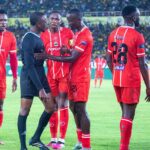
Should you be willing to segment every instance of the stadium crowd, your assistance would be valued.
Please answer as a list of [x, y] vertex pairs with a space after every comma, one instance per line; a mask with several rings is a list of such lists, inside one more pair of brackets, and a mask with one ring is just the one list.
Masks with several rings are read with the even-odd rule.
[[[72, 8], [78, 8], [82, 11], [90, 12], [105, 11], [119, 11], [125, 6], [132, 3], [142, 10], [147, 10], [149, 9], [150, 1], [148, 0], [141, 0], [143, 1], [135, 0], [121, 0], [123, 1], [117, 0], [102, 0], [104, 1], [98, 0], [82, 0], [78, 1], [74, 0], [50, 0], [52, 1], [46, 0], [39, 0], [39, 3], [37, 3], [37, 0], [14, 0], [16, 1], [13, 0], [9, 1], [5, 4], [6, 9], [7, 8], [11, 8], [8, 11], [9, 16], [12, 17], [27, 17], [31, 11], [32, 12], [38, 10], [44, 11], [47, 10], [46, 12], [54, 10], [60, 10], [62, 15], [65, 15], [67, 10], [68, 10]], [[40, 2], [40, 6], [39, 4]]]
[[[94, 46], [93, 53], [104, 53], [106, 49], [107, 43], [107, 37], [110, 32], [118, 25], [109, 23], [103, 24], [100, 22], [96, 24], [93, 23], [88, 21], [89, 22], [86, 22], [87, 25], [91, 30], [93, 34], [94, 40]], [[20, 47], [21, 39], [25, 32], [27, 32], [29, 27], [18, 21], [16, 21], [15, 26], [9, 26], [9, 30], [10, 30], [15, 33], [17, 40], [18, 45], [18, 49], [20, 49]], [[145, 24], [141, 25], [139, 29], [144, 35], [146, 42], [146, 47], [147, 57], [150, 61], [150, 51], [149, 53], [150, 45], [150, 26], [148, 25], [143, 25]], [[20, 54], [18, 50], [18, 55]]]

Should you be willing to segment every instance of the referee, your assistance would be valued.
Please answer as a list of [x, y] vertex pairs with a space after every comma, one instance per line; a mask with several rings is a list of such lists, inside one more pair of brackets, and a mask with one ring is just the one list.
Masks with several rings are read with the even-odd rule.
[[21, 53], [23, 66], [21, 72], [20, 82], [21, 92], [21, 105], [19, 114], [18, 119], [18, 129], [21, 147], [21, 149], [19, 150], [27, 150], [26, 141], [26, 120], [30, 110], [33, 100], [34, 96], [38, 96], [43, 104], [45, 108], [45, 109], [40, 118], [38, 126], [35, 133], [31, 139], [29, 143], [29, 145], [38, 147], [42, 150], [48, 150], [48, 148], [40, 141], [40, 137], [52, 114], [53, 114], [55, 107], [50, 91], [49, 85], [46, 77], [43, 65], [44, 61], [42, 60], [36, 60], [34, 57], [34, 53], [42, 53], [44, 50], [44, 46], [40, 38], [40, 33], [46, 30], [46, 17], [43, 13], [39, 12], [35, 12], [31, 14], [30, 18], [30, 22], [31, 26], [30, 31], [25, 34], [23, 38], [22, 43]]

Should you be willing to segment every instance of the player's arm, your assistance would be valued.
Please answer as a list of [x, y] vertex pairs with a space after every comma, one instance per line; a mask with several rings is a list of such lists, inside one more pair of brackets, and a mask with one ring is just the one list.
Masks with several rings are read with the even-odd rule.
[[80, 57], [80, 56], [85, 50], [87, 46], [88, 42], [87, 40], [80, 39], [76, 45], [75, 44], [74, 49], [71, 50], [70, 56], [55, 56], [48, 54], [44, 53], [42, 54], [37, 54], [33, 55], [37, 58], [35, 59], [50, 59], [55, 61], [64, 62], [68, 62], [72, 63], [77, 59]]
[[24, 64], [27, 70], [29, 76], [36, 88], [40, 91], [42, 88], [43, 90], [43, 87], [40, 80], [37, 72], [34, 65], [34, 46], [35, 48], [33, 41], [34, 41], [31, 36], [31, 34], [30, 36], [29, 34], [25, 36], [22, 43], [22, 50], [24, 53]]
[[12, 72], [13, 77], [12, 86], [12, 92], [16, 91], [17, 87], [17, 72], [18, 64], [16, 52], [17, 47], [16, 46], [16, 39], [14, 35], [12, 37], [9, 53], [10, 59], [10, 65]]
[[147, 95], [146, 100], [149, 101], [150, 101], [150, 81], [149, 76], [147, 63], [146, 65], [144, 57], [140, 57], [138, 58], [139, 62], [140, 70], [144, 81], [146, 86], [146, 91]]
[[112, 73], [113, 73], [113, 65], [112, 54], [113, 50], [111, 44], [112, 40], [111, 42], [111, 33], [108, 39], [108, 46], [106, 56], [106, 61], [109, 68]]
[[72, 63], [82, 54], [80, 52], [76, 50], [72, 50], [70, 54], [70, 56], [55, 56], [47, 54], [46, 58], [49, 59], [56, 61], [63, 62], [68, 62]]

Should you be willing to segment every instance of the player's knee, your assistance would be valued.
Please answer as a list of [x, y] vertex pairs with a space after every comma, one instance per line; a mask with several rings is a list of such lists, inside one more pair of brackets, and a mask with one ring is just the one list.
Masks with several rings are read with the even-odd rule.
[[4, 110], [3, 109], [3, 101], [0, 101], [0, 111]]
[[49, 113], [50, 112], [58, 111], [57, 110], [57, 105], [53, 103], [49, 105], [45, 105], [45, 111]]
[[19, 114], [23, 116], [25, 116], [29, 114], [30, 110], [30, 108], [25, 107], [20, 109], [20, 113]]
[[74, 104], [70, 103], [69, 107], [72, 113], [75, 114], [75, 108]]

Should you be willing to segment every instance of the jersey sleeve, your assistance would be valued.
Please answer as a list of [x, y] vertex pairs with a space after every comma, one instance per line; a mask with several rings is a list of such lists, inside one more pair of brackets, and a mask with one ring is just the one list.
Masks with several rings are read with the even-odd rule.
[[11, 42], [9, 50], [9, 53], [16, 53], [17, 49], [17, 44], [16, 39], [14, 35], [15, 34], [11, 34]]
[[145, 56], [145, 40], [142, 34], [139, 34], [137, 38], [137, 57], [141, 57]]
[[24, 54], [24, 65], [25, 65], [29, 76], [33, 83], [36, 87], [39, 90], [43, 88], [43, 87], [40, 80], [37, 72], [34, 65], [34, 48], [35, 46], [33, 42], [34, 41], [33, 37], [29, 34], [27, 34], [24, 38], [22, 44], [22, 50]]
[[84, 52], [87, 47], [89, 41], [88, 38], [82, 36], [78, 36], [78, 38], [76, 40], [74, 47], [74, 49], [82, 53]]
[[112, 54], [113, 50], [112, 45], [111, 47], [112, 42], [111, 33], [108, 38], [108, 43], [107, 52], [108, 54]]

